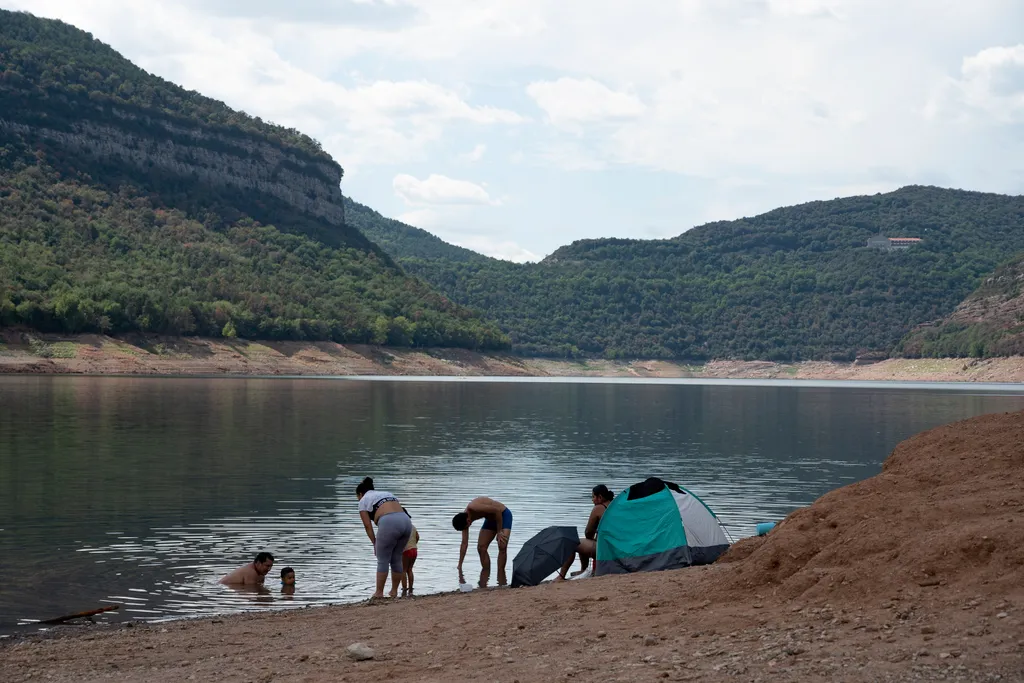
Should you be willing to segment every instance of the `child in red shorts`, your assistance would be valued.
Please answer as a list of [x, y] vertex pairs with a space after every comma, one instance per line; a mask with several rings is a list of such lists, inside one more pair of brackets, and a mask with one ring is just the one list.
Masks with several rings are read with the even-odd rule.
[[[419, 533], [414, 525], [411, 534], [402, 554], [403, 569], [402, 586], [402, 596], [412, 596], [414, 578], [413, 567], [417, 558], [418, 550]], [[403, 507], [403, 511], [411, 518], [411, 514]]]

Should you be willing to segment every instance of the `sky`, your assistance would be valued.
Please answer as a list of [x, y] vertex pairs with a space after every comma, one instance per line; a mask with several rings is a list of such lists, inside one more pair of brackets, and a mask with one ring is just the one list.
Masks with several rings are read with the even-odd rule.
[[536, 260], [577, 239], [607, 237], [663, 238], [710, 221], [750, 216], [781, 206], [921, 184], [1014, 194], [1024, 193], [1024, 2], [1014, 0], [271, 0], [0, 0], [0, 7], [57, 18], [84, 29], [152, 73], [318, 139], [346, 171], [341, 190], [355, 200], [468, 249], [515, 261]]

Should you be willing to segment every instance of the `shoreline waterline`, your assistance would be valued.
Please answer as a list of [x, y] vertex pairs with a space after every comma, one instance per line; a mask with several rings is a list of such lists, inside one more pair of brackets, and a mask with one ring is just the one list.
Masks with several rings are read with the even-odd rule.
[[304, 377], [496, 377], [731, 380], [768, 379], [783, 381], [830, 380], [882, 382], [887, 381], [963, 383], [1024, 383], [1024, 356], [982, 359], [962, 358], [892, 358], [875, 362], [710, 360], [701, 362], [662, 360], [555, 359], [517, 356], [509, 353], [481, 352], [448, 348], [414, 349], [317, 342], [265, 342], [203, 338], [139, 336], [124, 339], [92, 334], [64, 336], [34, 335], [11, 328], [0, 330], [0, 375], [175, 376]]
[[346, 375], [312, 374], [308, 375], [216, 373], [148, 374], [89, 373], [0, 373], [0, 382], [6, 377], [100, 378], [152, 380], [306, 380], [391, 383], [432, 383], [475, 384], [502, 383], [527, 384], [655, 385], [664, 386], [731, 387], [912, 390], [933, 391], [978, 392], [1012, 395], [1024, 395], [1024, 382], [983, 382], [979, 381], [816, 379], [721, 377], [673, 377], [558, 375]]

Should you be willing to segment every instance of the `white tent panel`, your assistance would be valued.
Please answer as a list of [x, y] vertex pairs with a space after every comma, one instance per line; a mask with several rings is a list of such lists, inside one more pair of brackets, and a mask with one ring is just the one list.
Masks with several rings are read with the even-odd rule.
[[687, 545], [691, 547], [708, 547], [729, 544], [723, 530], [718, 521], [708, 510], [701, 501], [692, 495], [671, 491], [679, 510], [687, 538]]

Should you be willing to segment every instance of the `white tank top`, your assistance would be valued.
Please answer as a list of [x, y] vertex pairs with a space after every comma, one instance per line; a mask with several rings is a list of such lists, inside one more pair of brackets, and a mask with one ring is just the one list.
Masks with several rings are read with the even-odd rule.
[[398, 502], [398, 500], [391, 492], [372, 490], [365, 493], [359, 501], [359, 511], [369, 512], [371, 519], [375, 519], [377, 512], [381, 505], [390, 502]]

